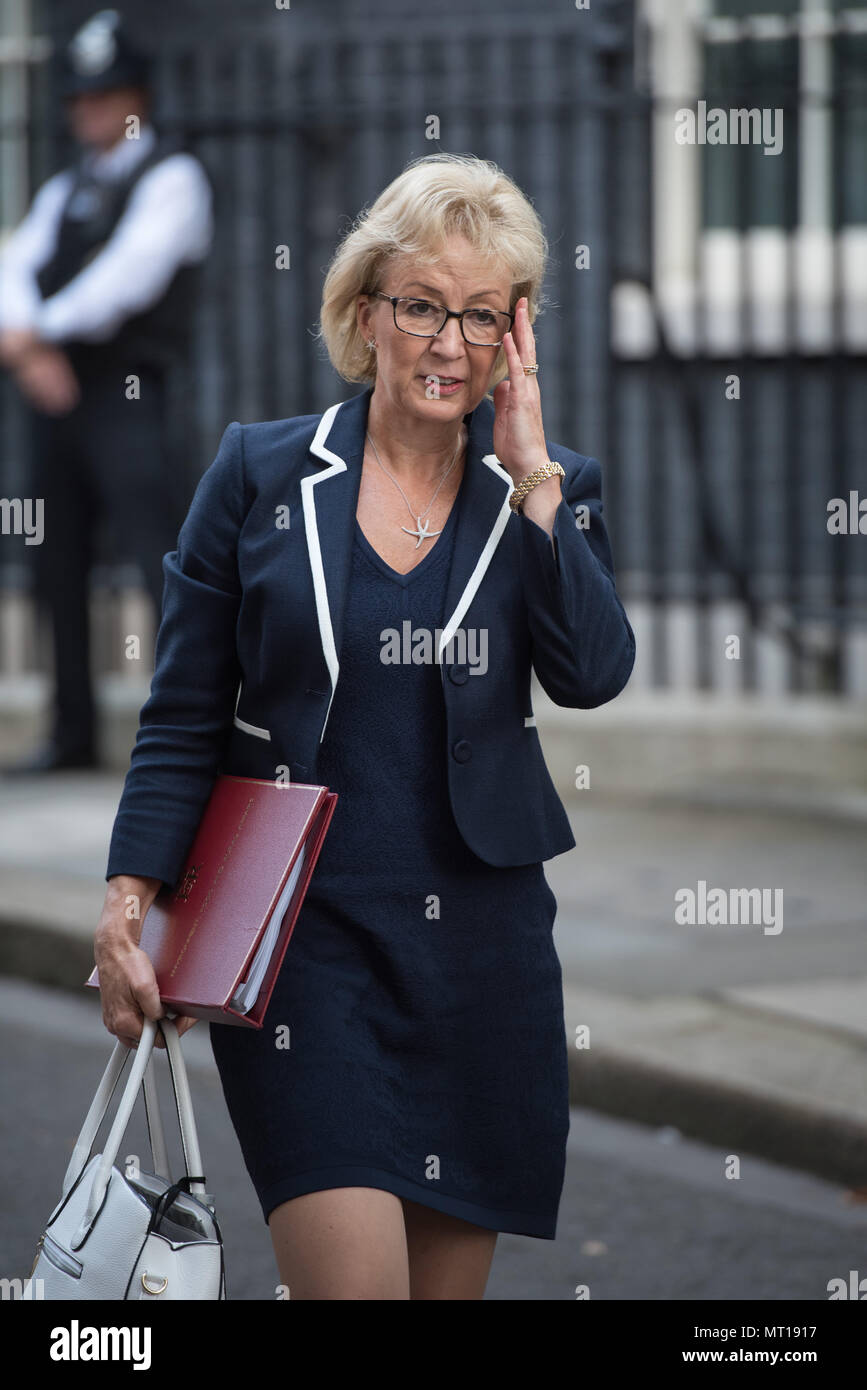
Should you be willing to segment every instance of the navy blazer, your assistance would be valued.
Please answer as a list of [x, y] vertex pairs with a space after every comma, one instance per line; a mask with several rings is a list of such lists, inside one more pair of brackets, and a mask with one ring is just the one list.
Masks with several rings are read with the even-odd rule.
[[[320, 414], [226, 427], [215, 459], [198, 484], [174, 551], [163, 557], [165, 581], [151, 692], [144, 706], [111, 838], [106, 878], [122, 872], [176, 883], [217, 773], [316, 783], [317, 756], [340, 672], [341, 640], [371, 387]], [[446, 757], [451, 804], [457, 825], [470, 849], [489, 865], [514, 866], [546, 860], [575, 846], [571, 828], [544, 761], [531, 703], [531, 667], [553, 702], [588, 709], [610, 700], [624, 688], [634, 663], [634, 636], [615, 589], [611, 551], [601, 514], [599, 462], [547, 440], [549, 455], [566, 470], [552, 537], [532, 520], [509, 509], [513, 481], [493, 452], [494, 403], [487, 396], [464, 418], [468, 429], [467, 460], [438, 648], [447, 721]], [[455, 634], [487, 631], [487, 671], [461, 663]]]

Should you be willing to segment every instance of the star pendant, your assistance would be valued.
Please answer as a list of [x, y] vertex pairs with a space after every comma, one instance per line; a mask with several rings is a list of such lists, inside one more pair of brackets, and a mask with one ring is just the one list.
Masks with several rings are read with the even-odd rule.
[[431, 532], [429, 529], [429, 523], [422, 521], [421, 517], [417, 517], [417, 529], [401, 527], [407, 534], [413, 535], [418, 537], [415, 549], [418, 549], [423, 540], [440, 535], [442, 531]]

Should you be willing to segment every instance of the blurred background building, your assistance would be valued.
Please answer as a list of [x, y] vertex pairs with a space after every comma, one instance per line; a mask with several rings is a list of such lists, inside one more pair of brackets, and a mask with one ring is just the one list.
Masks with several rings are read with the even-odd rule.
[[[227, 423], [318, 412], [357, 390], [338, 379], [312, 337], [325, 268], [342, 230], [410, 158], [441, 148], [496, 159], [535, 201], [551, 241], [550, 306], [537, 323], [547, 435], [602, 460], [606, 507], [621, 589], [637, 633], [640, 659], [626, 700], [649, 691], [787, 701], [806, 694], [846, 703], [867, 697], [867, 540], [828, 531], [828, 502], [867, 484], [863, 447], [867, 421], [867, 0], [592, 0], [592, 6], [443, 0], [430, 12], [406, 0], [337, 0], [282, 9], [248, 0], [153, 0], [116, 6], [157, 59], [155, 118], [163, 130], [182, 134], [213, 176], [218, 234], [195, 309], [195, 364], [189, 381], [179, 384], [173, 421], [188, 498]], [[92, 0], [3, 0], [0, 40], [0, 239], [20, 221], [35, 190], [71, 154], [49, 58], [95, 8]], [[3, 535], [0, 553], [0, 680], [38, 683], [47, 657], [33, 620], [23, 541]], [[108, 567], [96, 573], [94, 650], [106, 691], [142, 677], [123, 661], [119, 632], [137, 630], [137, 575]], [[677, 143], [677, 112], [715, 107], [782, 113], [783, 148]], [[27, 496], [25, 450], [15, 392], [0, 376], [0, 494]], [[279, 246], [289, 247], [289, 269], [274, 268]]]

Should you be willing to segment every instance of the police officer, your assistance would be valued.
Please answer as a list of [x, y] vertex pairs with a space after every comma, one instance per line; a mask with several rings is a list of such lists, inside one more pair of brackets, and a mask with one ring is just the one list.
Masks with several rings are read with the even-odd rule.
[[203, 166], [178, 143], [157, 132], [149, 118], [149, 61], [132, 43], [116, 10], [101, 10], [82, 26], [64, 52], [62, 93], [72, 130], [81, 148], [75, 164], [46, 181], [0, 256], [0, 362], [13, 376], [30, 409], [34, 498], [44, 498], [44, 537], [35, 555], [36, 596], [51, 616], [55, 680], [53, 726], [48, 742], [26, 761], [5, 767], [6, 774], [98, 765], [94, 707], [89, 668], [89, 576], [98, 522], [108, 530], [114, 558], [137, 561], [159, 618], [162, 594], [162, 556], [176, 545], [179, 503], [165, 415], [170, 372], [186, 360], [196, 266], [206, 257], [213, 237], [212, 187]]

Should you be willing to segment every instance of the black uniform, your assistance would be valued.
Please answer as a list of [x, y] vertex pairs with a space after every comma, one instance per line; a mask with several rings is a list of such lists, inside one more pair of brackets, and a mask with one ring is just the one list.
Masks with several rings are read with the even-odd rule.
[[[89, 575], [100, 523], [107, 536], [112, 561], [138, 563], [158, 617], [162, 603], [162, 556], [174, 547], [184, 505], [166, 414], [168, 372], [184, 362], [198, 265], [181, 265], [159, 301], [128, 319], [108, 342], [67, 339], [63, 344], [81, 385], [81, 402], [64, 417], [30, 411], [33, 452], [33, 496], [44, 499], [45, 535], [35, 557], [37, 597], [51, 615], [56, 688], [52, 740], [63, 755], [90, 757], [95, 747], [95, 721], [89, 664]], [[55, 252], [36, 277], [43, 299], [56, 293], [75, 277], [111, 237], [141, 176], [181, 146], [163, 136], [126, 177], [111, 184], [87, 174], [87, 160], [81, 159], [62, 214]], [[140, 399], [129, 398], [129, 375], [138, 377]]]

